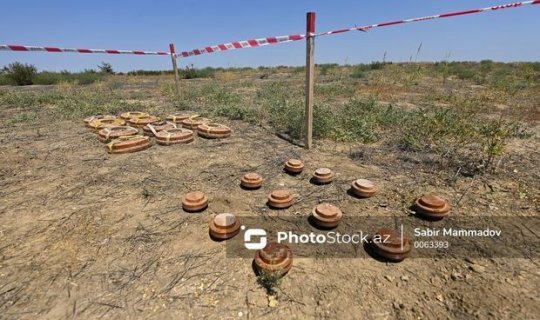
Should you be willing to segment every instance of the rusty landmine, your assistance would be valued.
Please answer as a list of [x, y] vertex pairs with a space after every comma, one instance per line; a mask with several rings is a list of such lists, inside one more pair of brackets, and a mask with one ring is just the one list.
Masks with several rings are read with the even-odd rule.
[[402, 239], [400, 230], [392, 228], [381, 228], [375, 232], [371, 239], [371, 246], [376, 254], [386, 259], [398, 262], [403, 260], [409, 256], [412, 249], [412, 246], [409, 238], [404, 235]]
[[164, 130], [176, 128], [176, 124], [171, 122], [165, 121], [159, 121], [154, 123], [148, 124], [143, 127], [143, 134], [152, 137], [158, 132]]
[[420, 215], [426, 218], [434, 220], [439, 220], [447, 216], [450, 210], [450, 206], [448, 202], [442, 198], [435, 195], [427, 194], [429, 195], [424, 195], [416, 200], [413, 207], [416, 212]]
[[149, 124], [151, 124], [156, 123], [160, 121], [160, 118], [155, 116], [149, 115], [147, 116], [142, 116], [131, 118], [127, 120], [130, 125], [141, 128]]
[[230, 239], [238, 234], [240, 230], [240, 223], [236, 216], [230, 213], [222, 213], [217, 215], [209, 221], [209, 234], [213, 239], [222, 240]]
[[113, 119], [104, 118], [102, 119], [96, 119], [92, 120], [88, 123], [88, 127], [93, 129], [97, 131], [96, 132], [104, 128], [114, 126], [124, 126], [125, 124], [125, 120], [117, 118]]
[[356, 196], [362, 198], [367, 198], [371, 197], [377, 193], [378, 189], [372, 181], [365, 179], [358, 179], [354, 181], [353, 181], [351, 185], [351, 192]]
[[183, 144], [192, 142], [194, 138], [193, 135], [193, 131], [187, 129], [181, 128], [174, 128], [172, 129], [168, 129], [157, 132], [155, 136], [156, 142], [161, 145], [168, 146], [175, 144]]
[[312, 218], [314, 223], [318, 226], [322, 228], [332, 228], [337, 227], [343, 215], [341, 210], [337, 207], [331, 204], [325, 203], [321, 203], [315, 207], [312, 211]]
[[224, 125], [216, 123], [203, 123], [197, 127], [197, 131], [198, 135], [205, 138], [214, 139], [225, 138], [230, 137], [231, 133], [232, 132], [230, 128]]
[[135, 136], [128, 136], [120, 137], [110, 142], [106, 145], [107, 151], [112, 154], [118, 154], [135, 152], [143, 150], [151, 146], [151, 142], [149, 137], [137, 135]]
[[99, 130], [98, 134], [99, 136], [98, 138], [100, 142], [106, 143], [111, 141], [112, 140], [117, 139], [121, 137], [132, 136], [137, 135], [138, 131], [137, 129], [132, 127], [126, 126], [110, 126], [112, 127], [107, 127], [103, 129]]
[[144, 112], [137, 111], [134, 111], [130, 112], [126, 112], [121, 114], [120, 117], [125, 120], [128, 120], [133, 118], [140, 117], [150, 116], [148, 113]]
[[241, 186], [247, 189], [256, 189], [261, 187], [263, 182], [263, 179], [259, 174], [251, 172], [244, 175], [241, 179]]
[[96, 115], [88, 117], [84, 119], [83, 120], [83, 121], [88, 128], [90, 122], [94, 120], [109, 119], [113, 120], [117, 118], [116, 116], [112, 115]]
[[182, 201], [182, 206], [185, 212], [196, 212], [203, 211], [208, 205], [208, 199], [206, 195], [202, 192], [198, 191], [193, 191], [195, 192], [190, 192], [185, 195]]
[[290, 207], [293, 204], [294, 200], [293, 196], [289, 191], [285, 190], [274, 190], [268, 197], [268, 205], [273, 208], [282, 209]]
[[259, 274], [270, 273], [274, 273], [279, 276], [283, 276], [292, 268], [293, 262], [293, 258], [292, 253], [289, 247], [283, 244], [278, 243], [274, 242], [269, 242], [263, 249], [259, 250], [255, 253], [254, 263], [257, 271]]
[[304, 163], [300, 160], [296, 159], [289, 159], [285, 164], [285, 171], [294, 174], [296, 174], [301, 173], [304, 167]]
[[193, 130], [197, 130], [197, 127], [202, 124], [210, 123], [210, 119], [205, 118], [195, 115], [193, 115], [188, 118], [181, 121], [182, 125], [182, 127], [188, 129]]
[[314, 183], [319, 184], [327, 184], [332, 182], [335, 176], [334, 172], [331, 170], [327, 168], [318, 168], [320, 169], [316, 169], [314, 173], [312, 178]]
[[192, 115], [184, 113], [179, 113], [175, 114], [169, 115], [166, 117], [166, 120], [177, 124], [181, 124], [183, 120], [187, 119]]

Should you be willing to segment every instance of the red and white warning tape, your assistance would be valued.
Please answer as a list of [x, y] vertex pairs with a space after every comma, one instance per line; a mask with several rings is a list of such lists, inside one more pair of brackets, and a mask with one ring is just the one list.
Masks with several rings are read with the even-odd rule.
[[515, 8], [520, 6], [540, 4], [540, 0], [533, 1], [527, 1], [519, 2], [508, 4], [499, 5], [478, 9], [474, 9], [462, 11], [446, 13], [428, 16], [393, 21], [369, 25], [358, 27], [354, 27], [331, 31], [324, 32], [315, 34], [318, 36], [330, 35], [352, 31], [367, 31], [372, 28], [383, 27], [387, 26], [400, 24], [413, 22], [417, 22], [441, 18], [445, 18], [463, 15], [486, 12], [487, 11], [493, 11], [503, 9]]
[[179, 57], [186, 57], [208, 53], [238, 49], [244, 48], [255, 47], [288, 42], [301, 40], [305, 38], [305, 34], [293, 34], [295, 35], [290, 35], [269, 37], [239, 41], [221, 44], [188, 51], [181, 52], [176, 55]]
[[[439, 14], [435, 15], [401, 20], [375, 24], [359, 27], [353, 27], [312, 34], [312, 36], [321, 36], [330, 35], [353, 31], [362, 31], [366, 32], [370, 29], [374, 28], [400, 24], [404, 23], [424, 21], [440, 18], [444, 18], [462, 15], [512, 8], [528, 5], [540, 4], [540, 0], [533, 1], [526, 1], [508, 4], [499, 5], [478, 9], [474, 9], [463, 11]], [[185, 51], [177, 54], [178, 57], [187, 57], [209, 53], [237, 49], [256, 47], [293, 41], [301, 40], [306, 38], [306, 34], [297, 34], [288, 36], [270, 37], [234, 42], [211, 46], [199, 49], [195, 49], [190, 51]]]
[[[353, 27], [313, 34], [310, 36], [321, 36], [330, 35], [353, 31], [368, 31], [369, 29], [412, 22], [416, 22], [457, 16], [519, 7], [527, 5], [533, 5], [540, 4], [540, 0], [533, 0], [500, 5], [477, 9], [446, 13], [422, 17], [399, 20], [357, 27]], [[238, 49], [263, 46], [301, 40], [306, 39], [306, 34], [292, 34], [294, 35], [276, 36], [226, 43], [178, 53], [176, 57], [187, 57], [209, 53]], [[94, 53], [117, 54], [154, 55], [171, 55], [171, 52], [155, 51], [127, 50], [101, 49], [87, 49], [69, 48], [47, 47], [12, 45], [0, 45], [0, 51], [34, 51], [57, 52]]]
[[62, 52], [85, 53], [93, 53], [116, 54], [123, 54], [146, 55], [170, 55], [170, 52], [158, 51], [152, 51], [130, 50], [103, 49], [95, 49], [73, 48], [46, 47], [33, 46], [11, 45], [0, 45], [0, 51], [34, 51], [57, 52]]

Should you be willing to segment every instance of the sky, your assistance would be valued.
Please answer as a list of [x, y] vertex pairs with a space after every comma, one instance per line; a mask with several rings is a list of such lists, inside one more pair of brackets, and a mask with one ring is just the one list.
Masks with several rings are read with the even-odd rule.
[[[107, 0], [78, 1], [56, 0], [2, 0], [0, 8], [3, 14], [0, 20], [0, 44], [9, 44], [106, 49], [135, 49], [155, 51], [168, 51], [168, 44], [173, 42], [179, 52], [221, 43], [262, 37], [304, 33], [306, 11], [316, 12], [316, 28], [318, 32], [467, 9], [479, 8], [512, 2], [509, 0], [471, 1], [460, 0], [444, 1], [422, 0], [409, 1], [389, 0], [356, 1], [288, 0], [257, 1], [223, 0], [206, 1], [202, 0], [167, 1], [163, 0], [141, 1]], [[354, 64], [382, 60], [385, 53], [387, 61], [409, 61], [410, 57], [415, 58], [417, 49], [422, 44], [417, 61], [439, 61], [443, 60], [474, 61], [485, 59], [500, 61], [540, 61], [540, 45], [536, 31], [540, 29], [540, 5], [517, 8], [373, 29], [367, 33], [355, 32], [317, 38], [315, 46], [315, 63]], [[171, 59], [167, 56], [150, 56], [0, 51], [0, 66], [16, 61], [33, 64], [40, 70], [58, 71], [62, 70], [77, 71], [96, 67], [102, 62], [111, 63], [115, 71], [171, 69]], [[305, 64], [305, 45], [304, 40], [276, 45], [215, 53], [179, 59], [180, 68], [192, 64], [196, 67], [226, 67], [300, 65]]]

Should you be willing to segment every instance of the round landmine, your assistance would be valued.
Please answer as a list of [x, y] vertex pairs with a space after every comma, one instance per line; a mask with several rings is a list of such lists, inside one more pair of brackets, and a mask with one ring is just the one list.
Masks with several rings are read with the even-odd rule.
[[114, 126], [124, 126], [125, 124], [125, 120], [117, 118], [113, 119], [104, 118], [102, 119], [95, 119], [90, 121], [87, 126], [97, 131], [98, 131], [104, 128]]
[[402, 236], [398, 229], [390, 228], [381, 228], [375, 232], [371, 239], [371, 244], [374, 252], [378, 255], [389, 260], [394, 261], [401, 261], [408, 257], [412, 249], [411, 242], [406, 236]]
[[295, 159], [289, 159], [285, 164], [285, 170], [290, 173], [295, 174], [301, 173], [304, 167], [304, 163], [301, 160]]
[[149, 115], [147, 116], [142, 116], [131, 118], [127, 120], [130, 125], [137, 127], [143, 127], [149, 124], [151, 124], [156, 123], [160, 121], [159, 117]]
[[190, 192], [185, 195], [183, 200], [182, 201], [182, 206], [185, 211], [190, 212], [196, 212], [204, 210], [207, 207], [208, 203], [208, 199], [207, 197], [204, 193], [197, 191], [193, 192]]
[[351, 190], [354, 195], [361, 198], [367, 198], [371, 197], [377, 193], [378, 189], [372, 181], [365, 179], [358, 179], [354, 181], [353, 181], [351, 185]]
[[177, 124], [181, 124], [183, 120], [187, 119], [191, 116], [190, 114], [182, 113], [178, 113], [176, 114], [168, 115], [166, 118], [166, 120]]
[[337, 207], [331, 204], [325, 203], [321, 203], [315, 207], [312, 211], [312, 215], [313, 221], [317, 226], [324, 228], [333, 228], [337, 226], [341, 220], [342, 216], [342, 211]]
[[89, 123], [94, 120], [103, 119], [116, 119], [116, 116], [112, 115], [93, 115], [95, 116], [91, 116], [84, 119], [83, 120], [85, 124], [85, 126], [89, 126]]
[[143, 134], [149, 136], [154, 136], [157, 132], [165, 130], [170, 129], [176, 128], [176, 124], [166, 121], [159, 121], [154, 123], [148, 124], [143, 127]]
[[268, 200], [269, 207], [270, 206], [274, 208], [281, 209], [283, 209], [292, 206], [294, 199], [292, 195], [289, 191], [285, 190], [275, 190], [269, 195]]
[[450, 206], [447, 201], [435, 195], [427, 194], [429, 195], [424, 195], [416, 200], [414, 206], [414, 210], [420, 215], [430, 219], [438, 220], [443, 218], [448, 215], [450, 210]]
[[262, 185], [263, 179], [259, 174], [255, 173], [251, 172], [253, 173], [248, 173], [244, 175], [241, 179], [241, 186], [247, 189], [256, 189], [261, 187]]
[[256, 268], [259, 273], [269, 273], [267, 272], [275, 273], [279, 276], [283, 276], [291, 269], [293, 262], [293, 258], [292, 253], [289, 247], [283, 244], [278, 243], [274, 242], [270, 242], [262, 249], [258, 250], [255, 254], [254, 262]]
[[121, 114], [120, 117], [125, 120], [128, 120], [133, 118], [149, 116], [149, 114], [145, 112], [135, 111], [131, 111], [133, 112], [126, 112]]
[[230, 136], [231, 134], [231, 129], [228, 127], [224, 125], [216, 123], [203, 123], [197, 127], [197, 131], [198, 135], [203, 137], [206, 138], [213, 139], [226, 138]]
[[318, 184], [325, 184], [329, 183], [333, 181], [335, 175], [330, 169], [326, 168], [318, 168], [320, 169], [316, 169], [313, 175], [313, 182], [317, 183]]
[[137, 135], [129, 136], [120, 137], [109, 142], [106, 146], [108, 152], [112, 154], [118, 154], [135, 152], [146, 149], [151, 146], [151, 142], [149, 137]]
[[182, 144], [189, 143], [193, 141], [193, 131], [187, 129], [179, 128], [174, 128], [172, 129], [168, 129], [157, 132], [155, 135], [156, 142], [161, 145], [168, 146], [175, 144]]
[[235, 236], [239, 233], [240, 229], [240, 223], [237, 218], [233, 214], [227, 213], [223, 213], [217, 215], [209, 221], [209, 233], [212, 238], [220, 240], [224, 240], [229, 239]]
[[190, 116], [190, 117], [181, 121], [182, 125], [182, 127], [188, 129], [193, 130], [197, 130], [198, 125], [204, 124], [210, 122], [210, 120], [209, 119], [198, 116]]
[[100, 142], [106, 143], [111, 141], [112, 140], [117, 139], [121, 137], [133, 136], [137, 134], [138, 132], [139, 131], [135, 128], [127, 126], [114, 126], [110, 127], [107, 127], [103, 129], [99, 130], [98, 134], [99, 136], [98, 138]]

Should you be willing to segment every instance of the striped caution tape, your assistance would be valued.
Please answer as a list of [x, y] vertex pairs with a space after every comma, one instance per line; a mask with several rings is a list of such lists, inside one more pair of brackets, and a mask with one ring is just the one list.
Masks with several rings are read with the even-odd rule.
[[[520, 7], [528, 5], [533, 5], [540, 4], [540, 0], [533, 0], [492, 6], [484, 8], [445, 13], [428, 16], [398, 20], [358, 27], [352, 27], [312, 34], [309, 36], [320, 36], [333, 35], [353, 31], [367, 31], [374, 28], [383, 27], [413, 22], [417, 22], [458, 16]], [[308, 34], [291, 34], [293, 35], [275, 36], [225, 43], [192, 50], [180, 52], [175, 56], [183, 58], [204, 54], [239, 49], [264, 46], [302, 40], [306, 38]], [[34, 52], [38, 51], [47, 52], [97, 53], [110, 54], [158, 55], [170, 55], [175, 53], [160, 51], [127, 50], [107, 49], [94, 49], [72, 48], [49, 47], [14, 45], [0, 45], [0, 51], [23, 51]]]
[[127, 50], [107, 49], [95, 49], [73, 48], [47, 47], [34, 46], [14, 45], [0, 45], [0, 51], [12, 51], [35, 52], [44, 52], [59, 53], [63, 52], [74, 53], [86, 53], [119, 54], [149, 55], [170, 55], [170, 52], [158, 51]]

